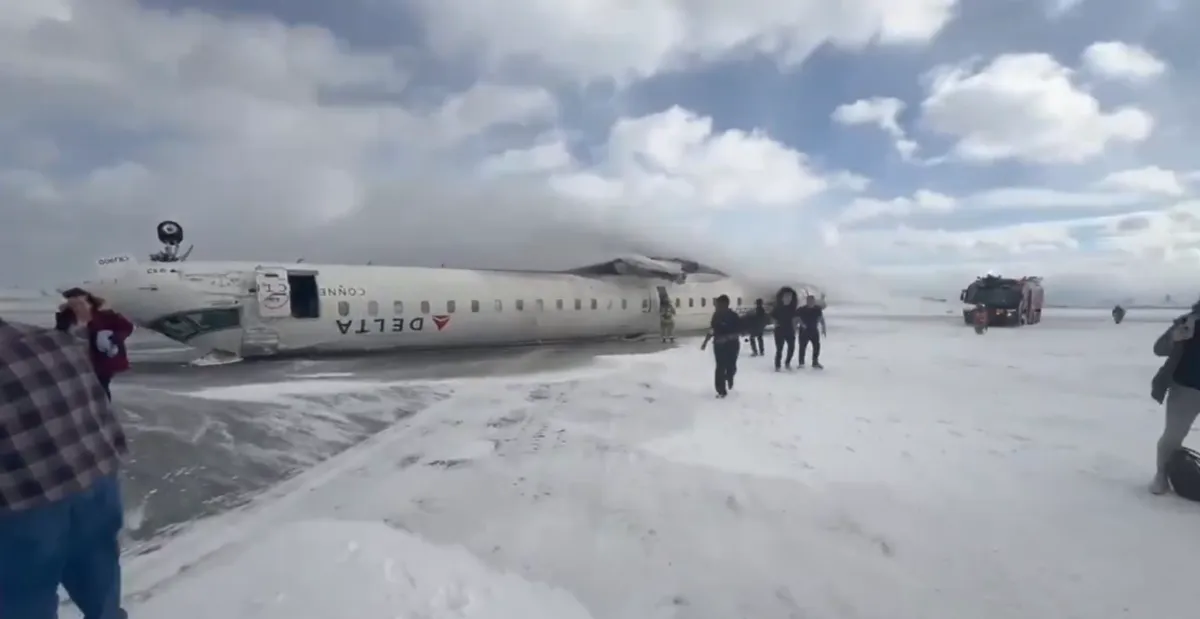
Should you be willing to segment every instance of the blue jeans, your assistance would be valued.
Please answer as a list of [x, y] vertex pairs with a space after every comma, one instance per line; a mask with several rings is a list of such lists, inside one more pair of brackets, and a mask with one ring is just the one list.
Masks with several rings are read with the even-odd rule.
[[60, 583], [87, 619], [127, 619], [121, 607], [121, 578], [118, 534], [123, 525], [123, 508], [119, 482], [115, 474], [98, 480], [88, 489], [54, 503], [16, 512], [0, 511], [0, 619], [56, 619], [58, 612], [58, 588]]

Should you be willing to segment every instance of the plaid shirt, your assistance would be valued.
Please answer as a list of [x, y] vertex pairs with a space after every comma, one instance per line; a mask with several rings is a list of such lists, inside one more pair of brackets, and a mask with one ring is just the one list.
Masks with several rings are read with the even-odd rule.
[[125, 435], [92, 368], [87, 349], [68, 333], [0, 320], [0, 512], [23, 510], [61, 499], [87, 488], [97, 479], [114, 472], [127, 450]]

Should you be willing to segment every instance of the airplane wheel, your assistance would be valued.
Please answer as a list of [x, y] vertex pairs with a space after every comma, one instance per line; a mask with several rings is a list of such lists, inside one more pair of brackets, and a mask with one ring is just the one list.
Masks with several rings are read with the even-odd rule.
[[156, 231], [159, 241], [164, 244], [171, 245], [179, 245], [183, 240], [184, 236], [182, 226], [175, 221], [167, 220], [158, 224]]

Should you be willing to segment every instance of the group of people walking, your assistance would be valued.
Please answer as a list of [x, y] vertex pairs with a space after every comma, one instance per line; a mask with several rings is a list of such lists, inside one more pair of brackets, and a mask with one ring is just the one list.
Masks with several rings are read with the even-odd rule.
[[122, 619], [119, 533], [125, 516], [117, 471], [128, 450], [126, 436], [112, 406], [109, 385], [114, 375], [129, 367], [124, 340], [134, 331], [130, 322], [85, 290], [66, 290], [52, 329], [0, 319], [0, 569], [0, 619], [54, 619], [58, 614], [60, 584], [87, 619]]
[[746, 336], [750, 344], [752, 357], [765, 356], [764, 334], [767, 326], [773, 323], [775, 344], [774, 367], [777, 372], [791, 369], [794, 355], [799, 367], [804, 367], [808, 349], [812, 349], [812, 368], [823, 369], [820, 362], [821, 340], [826, 331], [823, 309], [814, 296], [808, 295], [801, 306], [796, 290], [790, 287], [782, 287], [777, 294], [772, 308], [768, 311], [762, 299], [756, 299], [754, 309], [746, 315], [740, 315], [730, 307], [730, 298], [723, 294], [715, 300], [715, 308], [710, 325], [710, 330], [701, 347], [703, 349], [712, 341], [715, 362], [714, 381], [717, 397], [724, 398], [733, 387], [742, 336]]

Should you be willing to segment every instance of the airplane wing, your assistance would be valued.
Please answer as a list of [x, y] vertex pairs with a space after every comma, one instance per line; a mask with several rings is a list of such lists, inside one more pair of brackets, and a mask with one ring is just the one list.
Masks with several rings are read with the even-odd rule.
[[634, 254], [628, 254], [603, 263], [595, 264], [571, 270], [569, 272], [582, 275], [625, 275], [681, 281], [692, 273], [706, 273], [714, 275], [725, 276], [722, 272], [699, 264], [693, 261], [675, 258], [664, 258], [650, 257]]

